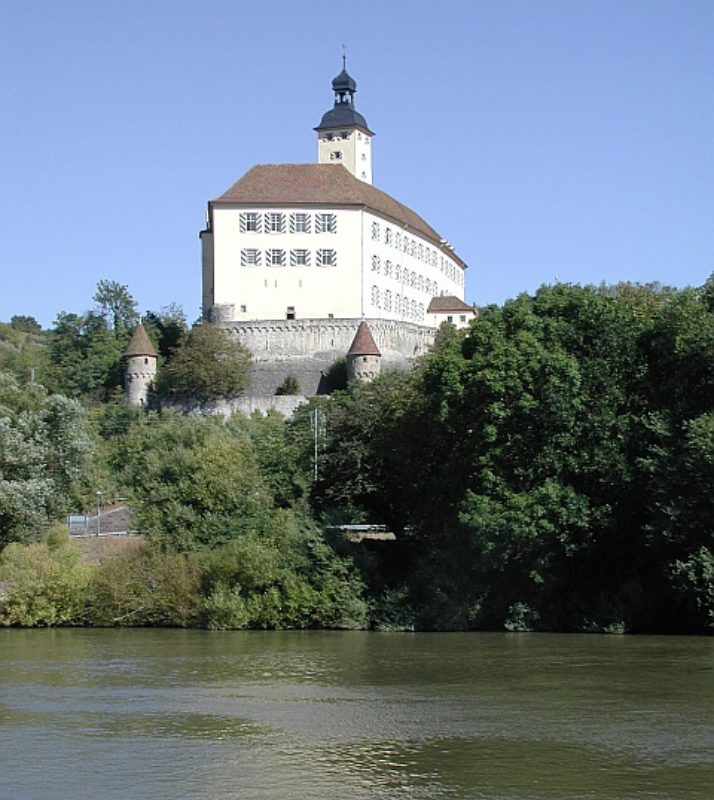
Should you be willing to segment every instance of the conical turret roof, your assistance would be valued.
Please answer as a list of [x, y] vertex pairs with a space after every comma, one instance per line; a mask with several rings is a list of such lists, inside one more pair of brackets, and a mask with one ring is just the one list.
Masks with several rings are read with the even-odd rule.
[[365, 321], [361, 321], [353, 341], [348, 351], [347, 355], [364, 355], [381, 356], [381, 353], [376, 344], [369, 328]]
[[145, 356], [157, 357], [157, 353], [143, 325], [140, 321], [135, 329], [124, 353], [124, 357]]

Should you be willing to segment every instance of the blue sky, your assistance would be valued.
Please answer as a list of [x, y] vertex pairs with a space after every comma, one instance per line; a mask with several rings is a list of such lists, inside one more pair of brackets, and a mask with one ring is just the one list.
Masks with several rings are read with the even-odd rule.
[[574, 283], [633, 281], [700, 286], [714, 270], [714, 2], [677, 1], [403, 2], [240, 2], [0, 0], [0, 221], [0, 320], [29, 313], [47, 327], [59, 312], [88, 310], [97, 281], [105, 277], [128, 285], [143, 311], [179, 302], [193, 321], [201, 305], [199, 236], [208, 200], [219, 195], [255, 163], [313, 162], [316, 156], [314, 127], [332, 103], [331, 80], [340, 70], [341, 43], [347, 43], [348, 68], [358, 84], [356, 105], [374, 132], [374, 184], [416, 210], [448, 240], [468, 264], [466, 299], [480, 305], [496, 303], [555, 280]]

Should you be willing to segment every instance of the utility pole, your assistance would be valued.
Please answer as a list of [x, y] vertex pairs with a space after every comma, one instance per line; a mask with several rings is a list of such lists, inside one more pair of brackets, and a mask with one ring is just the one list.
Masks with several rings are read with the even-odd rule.
[[319, 439], [325, 436], [325, 420], [323, 412], [319, 409], [315, 408], [311, 413], [311, 427], [314, 437], [314, 481], [317, 482], [318, 478], [318, 449]]
[[97, 515], [97, 537], [99, 537], [101, 532], [101, 503], [102, 491], [96, 491]]

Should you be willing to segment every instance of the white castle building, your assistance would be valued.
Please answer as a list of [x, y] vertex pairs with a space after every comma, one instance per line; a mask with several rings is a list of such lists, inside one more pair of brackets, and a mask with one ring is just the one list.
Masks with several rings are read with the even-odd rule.
[[[415, 212], [372, 185], [373, 133], [353, 103], [357, 85], [343, 65], [343, 70], [332, 82], [334, 104], [317, 127], [317, 164], [256, 165], [221, 196], [208, 203], [207, 228], [201, 232], [203, 283], [202, 307], [204, 319], [229, 329], [251, 349], [257, 362], [344, 355], [361, 320], [367, 320], [388, 366], [426, 351], [447, 304], [453, 321], [464, 324], [474, 316], [474, 309], [463, 302], [465, 264], [450, 244]], [[434, 298], [450, 298], [435, 305]]]

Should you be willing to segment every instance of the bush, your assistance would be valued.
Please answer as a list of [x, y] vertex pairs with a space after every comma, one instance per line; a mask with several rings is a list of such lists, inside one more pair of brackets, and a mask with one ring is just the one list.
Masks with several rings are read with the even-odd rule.
[[54, 541], [52, 548], [44, 543], [25, 545], [14, 543], [7, 546], [0, 556], [0, 584], [4, 588], [0, 600], [0, 624], [24, 626], [50, 626], [66, 624], [81, 624], [86, 621], [87, 605], [87, 590], [90, 579], [90, 568], [81, 562], [81, 552], [76, 545], [70, 543], [58, 544]]
[[276, 391], [276, 395], [296, 395], [300, 394], [300, 385], [298, 379], [293, 375], [287, 375]]

